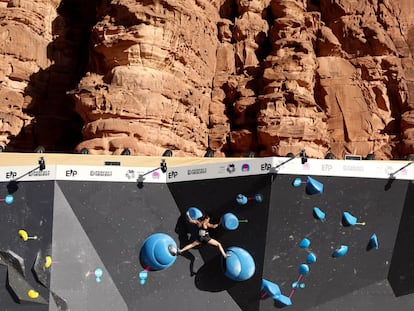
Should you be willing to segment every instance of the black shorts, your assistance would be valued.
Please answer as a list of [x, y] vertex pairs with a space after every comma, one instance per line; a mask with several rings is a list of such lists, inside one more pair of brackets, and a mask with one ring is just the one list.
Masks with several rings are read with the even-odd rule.
[[207, 234], [203, 236], [198, 236], [198, 241], [202, 243], [208, 243], [211, 239], [211, 237]]

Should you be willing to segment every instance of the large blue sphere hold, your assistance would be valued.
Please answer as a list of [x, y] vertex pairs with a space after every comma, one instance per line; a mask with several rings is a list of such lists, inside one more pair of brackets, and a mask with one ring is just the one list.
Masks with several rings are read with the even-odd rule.
[[224, 228], [228, 230], [233, 230], [237, 229], [239, 225], [239, 221], [237, 217], [232, 213], [227, 213], [223, 215], [221, 219], [221, 222]]
[[141, 261], [145, 268], [149, 267], [152, 270], [156, 271], [165, 269], [171, 266], [175, 261], [176, 257], [171, 254], [169, 250], [169, 245], [171, 245], [175, 248], [178, 248], [175, 242], [169, 235], [162, 233], [155, 233], [148, 237], [144, 242], [141, 248], [140, 255]]
[[194, 207], [190, 207], [188, 210], [189, 216], [194, 220], [198, 220], [202, 215], [203, 217], [203, 213], [198, 208]]
[[244, 281], [250, 279], [254, 275], [255, 271], [255, 263], [253, 258], [250, 253], [243, 249], [239, 247], [230, 247], [226, 249], [226, 253], [229, 253], [231, 256], [225, 259], [224, 270], [225, 268], [224, 274], [229, 278], [236, 281]]

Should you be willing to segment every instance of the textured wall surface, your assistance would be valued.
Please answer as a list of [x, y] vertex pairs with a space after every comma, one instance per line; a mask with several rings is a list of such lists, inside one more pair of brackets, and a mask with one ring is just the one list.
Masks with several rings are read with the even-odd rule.
[[414, 43], [414, 3], [410, 0], [216, 0], [212, 1], [200, 0], [95, 0], [84, 3], [79, 0], [0, 0], [0, 144], [9, 150], [30, 151], [42, 144], [47, 151], [70, 152], [88, 148], [90, 153], [119, 154], [126, 148], [136, 155], [158, 155], [169, 148], [178, 156], [203, 156], [209, 146], [217, 156], [243, 156], [252, 151], [258, 156], [283, 155], [304, 148], [310, 157], [323, 158], [328, 151], [340, 159], [346, 154], [374, 154], [377, 159], [403, 158], [414, 152], [414, 119], [413, 115], [414, 69], [412, 50]]

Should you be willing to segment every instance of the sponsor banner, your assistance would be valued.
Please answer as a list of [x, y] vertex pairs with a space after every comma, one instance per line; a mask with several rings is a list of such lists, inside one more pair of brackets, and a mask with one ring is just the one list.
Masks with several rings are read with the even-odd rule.
[[166, 183], [166, 174], [162, 172], [160, 168], [133, 167], [113, 166], [81, 166], [59, 165], [58, 164], [56, 172], [56, 180], [63, 180], [86, 181], [97, 181], [120, 182], [135, 182], [139, 181], [153, 183]]
[[42, 171], [36, 166], [0, 166], [0, 182], [7, 182], [13, 180], [23, 181], [46, 180], [54, 180], [56, 175], [56, 169], [55, 165], [47, 165], [46, 163], [46, 168]]
[[268, 158], [234, 159], [230, 159], [223, 158], [223, 162], [219, 163], [214, 163], [195, 165], [191, 166], [169, 167], [167, 174], [167, 182], [173, 182], [208, 179], [255, 175], [263, 174], [267, 174], [273, 165], [273, 158]]

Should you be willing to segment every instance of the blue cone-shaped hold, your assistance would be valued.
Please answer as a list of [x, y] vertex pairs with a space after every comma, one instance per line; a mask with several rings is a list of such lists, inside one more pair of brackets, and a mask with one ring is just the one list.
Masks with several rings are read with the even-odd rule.
[[7, 204], [11, 204], [14, 202], [14, 198], [13, 195], [9, 194], [4, 198], [5, 203]]
[[177, 257], [172, 255], [168, 249], [171, 244], [174, 248], [178, 248], [175, 242], [169, 235], [162, 233], [156, 233], [149, 236], [144, 242], [141, 248], [140, 254], [140, 258], [142, 263], [145, 268], [148, 267], [152, 270], [156, 271], [165, 269], [171, 266], [175, 261]]
[[247, 251], [242, 248], [238, 247], [230, 247], [226, 249], [226, 253], [230, 252], [231, 256], [225, 259], [224, 266], [224, 274], [229, 278], [236, 281], [243, 281], [249, 279], [254, 275], [255, 271], [255, 263], [253, 257]]
[[236, 197], [236, 202], [241, 205], [243, 205], [247, 204], [248, 200], [248, 199], [245, 195], [241, 194], [238, 194]]
[[323, 192], [323, 184], [316, 180], [310, 177], [307, 177], [306, 190], [307, 193], [312, 195], [315, 194], [319, 194]]
[[312, 264], [316, 262], [317, 258], [315, 254], [313, 253], [309, 253], [307, 256], [306, 262], [309, 264]]
[[265, 279], [262, 279], [261, 290], [267, 293], [267, 295], [273, 298], [274, 299], [280, 295], [281, 293], [281, 291], [278, 285]]
[[275, 301], [281, 304], [281, 306], [288, 306], [292, 305], [292, 302], [290, 298], [282, 294], [280, 295], [279, 296], [274, 298]]
[[375, 250], [379, 249], [378, 238], [377, 240], [377, 235], [374, 233], [371, 237], [369, 243], [370, 248], [374, 249]]
[[303, 275], [307, 275], [308, 274], [310, 270], [308, 265], [306, 264], [301, 264], [299, 267], [299, 274]]
[[305, 249], [309, 247], [311, 243], [311, 241], [309, 239], [305, 238], [304, 239], [303, 238], [299, 244], [299, 247], [303, 249]]
[[348, 246], [344, 245], [342, 245], [334, 251], [332, 255], [332, 256], [336, 258], [344, 256], [347, 252], [348, 250]]
[[348, 212], [343, 212], [342, 217], [343, 215], [343, 221], [346, 225], [350, 226], [354, 226], [356, 224], [357, 220], [357, 218]]
[[188, 210], [189, 215], [192, 219], [196, 220], [200, 218], [203, 214], [198, 208], [194, 207], [190, 207]]
[[317, 219], [322, 220], [326, 219], [325, 218], [325, 213], [318, 208], [319, 207], [314, 207], [313, 210], [314, 215]]
[[224, 228], [228, 230], [233, 230], [237, 229], [239, 225], [239, 221], [237, 217], [232, 213], [227, 213], [223, 215], [221, 219], [221, 223]]
[[292, 184], [294, 187], [298, 187], [302, 185], [302, 179], [298, 177], [294, 179], [292, 183]]

